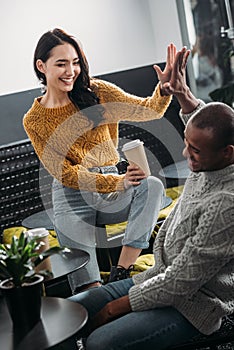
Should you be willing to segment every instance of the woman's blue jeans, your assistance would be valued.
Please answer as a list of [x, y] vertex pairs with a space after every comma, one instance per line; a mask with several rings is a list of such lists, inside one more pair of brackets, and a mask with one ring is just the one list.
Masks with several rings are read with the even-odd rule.
[[158, 218], [158, 214], [161, 206], [164, 195], [164, 188], [162, 182], [155, 177], [150, 176], [146, 179], [142, 179], [140, 186], [131, 186], [128, 190], [111, 193], [101, 193], [75, 190], [71, 188], [65, 187], [55, 179], [53, 185], [53, 192], [54, 223], [60, 244], [85, 250], [90, 254], [90, 261], [85, 267], [68, 276], [72, 291], [82, 285], [91, 283], [95, 281], [100, 281], [100, 274], [96, 256], [96, 227], [101, 224], [119, 223], [127, 221], [127, 223], [122, 244], [142, 249], [149, 247], [149, 240]]
[[[171, 346], [179, 344], [199, 334], [199, 331], [194, 328], [191, 323], [182, 316], [177, 310], [172, 307], [163, 307], [150, 310], [137, 312], [132, 312], [117, 319], [98, 328], [89, 335], [86, 340], [86, 350], [118, 350], [122, 349], [135, 350], [140, 350], [144, 349], [151, 350], [157, 350], [166, 349]], [[88, 310], [89, 318], [93, 316], [109, 302], [128, 294], [129, 290], [133, 284], [132, 278], [110, 283], [101, 287], [91, 289], [73, 296], [68, 299], [82, 304]], [[82, 332], [81, 336], [85, 335], [88, 328], [88, 322]]]

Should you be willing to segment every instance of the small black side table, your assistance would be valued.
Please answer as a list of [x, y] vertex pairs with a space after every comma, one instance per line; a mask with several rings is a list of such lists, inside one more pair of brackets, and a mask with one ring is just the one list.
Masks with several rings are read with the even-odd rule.
[[47, 229], [48, 230], [54, 230], [53, 219], [53, 209], [51, 208], [44, 210], [33, 214], [29, 216], [22, 221], [22, 226], [27, 227], [25, 228], [31, 229], [43, 227]]
[[161, 210], [171, 205], [172, 201], [172, 199], [170, 197], [166, 196], [165, 195], [164, 200], [161, 206], [160, 210]]
[[188, 166], [187, 160], [183, 160], [169, 165], [163, 168], [159, 171], [159, 175], [166, 178], [177, 179], [185, 179], [189, 176], [190, 170]]
[[[50, 297], [43, 297], [42, 300], [41, 321], [36, 324], [23, 338], [19, 339], [19, 335], [13, 333], [12, 322], [7, 309], [4, 299], [0, 299], [0, 329], [1, 349], [8, 350], [43, 350], [52, 348], [55, 349], [57, 345], [64, 343], [68, 339], [73, 337], [85, 325], [88, 316], [85, 308], [79, 304], [66, 299]], [[74, 348], [75, 350], [75, 338], [74, 340]], [[69, 347], [70, 350], [74, 349]]]
[[80, 249], [73, 248], [69, 248], [70, 252], [62, 254], [64, 255], [57, 254], [53, 255], [44, 261], [48, 261], [49, 265], [48, 268], [51, 269], [52, 275], [44, 279], [45, 295], [49, 296], [58, 297], [67, 297], [71, 295], [70, 286], [67, 277], [69, 274], [82, 268], [89, 262], [90, 258], [88, 253]]
[[52, 276], [48, 278], [48, 281], [46, 278], [46, 282], [58, 280], [83, 267], [89, 262], [90, 258], [89, 254], [86, 252], [80, 249], [73, 248], [69, 248], [69, 251], [62, 254], [63, 255], [57, 254], [53, 255], [47, 258], [46, 261], [49, 261], [52, 274]]

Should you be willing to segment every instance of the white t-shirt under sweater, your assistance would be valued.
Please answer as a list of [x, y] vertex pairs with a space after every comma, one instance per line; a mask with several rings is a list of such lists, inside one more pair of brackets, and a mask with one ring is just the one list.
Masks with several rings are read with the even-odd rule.
[[220, 327], [223, 317], [234, 312], [234, 164], [223, 169], [216, 171], [194, 173], [192, 172], [186, 181], [183, 192], [172, 212], [167, 218], [159, 231], [154, 244], [155, 266], [139, 274], [133, 276], [134, 285], [129, 292], [130, 303], [133, 311], [147, 310], [158, 307], [170, 306], [174, 307], [182, 314], [201, 332], [205, 334], [211, 334]]

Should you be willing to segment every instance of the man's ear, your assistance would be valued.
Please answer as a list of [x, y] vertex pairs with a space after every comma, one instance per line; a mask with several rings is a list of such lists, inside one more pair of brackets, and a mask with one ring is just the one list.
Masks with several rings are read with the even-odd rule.
[[36, 62], [36, 66], [38, 70], [42, 73], [45, 73], [45, 63], [40, 59], [39, 58]]
[[227, 159], [233, 159], [234, 155], [234, 146], [232, 145], [227, 145], [224, 149], [224, 158]]

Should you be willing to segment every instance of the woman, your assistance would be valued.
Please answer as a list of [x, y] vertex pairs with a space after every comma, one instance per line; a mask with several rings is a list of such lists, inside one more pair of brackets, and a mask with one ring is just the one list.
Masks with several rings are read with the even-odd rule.
[[24, 117], [23, 124], [39, 158], [44, 166], [54, 178], [52, 191], [55, 227], [60, 244], [80, 248], [90, 253], [90, 260], [86, 267], [70, 276], [71, 288], [74, 294], [82, 289], [100, 285], [100, 274], [96, 258], [95, 243], [95, 228], [98, 223], [116, 219], [116, 222], [128, 221], [118, 266], [112, 267], [110, 279], [112, 281], [128, 277], [134, 264], [142, 249], [147, 248], [149, 239], [156, 223], [164, 191], [161, 181], [151, 176], [147, 178], [142, 170], [135, 166], [128, 166], [126, 174], [119, 175], [116, 166], [120, 158], [117, 151], [118, 141], [118, 124], [120, 120], [131, 121], [145, 121], [162, 117], [170, 103], [172, 97], [163, 95], [162, 84], [169, 80], [176, 51], [174, 44], [168, 46], [167, 62], [164, 71], [155, 66], [160, 82], [150, 98], [141, 98], [126, 93], [115, 85], [101, 80], [90, 78], [88, 65], [84, 53], [76, 39], [62, 30], [57, 28], [45, 33], [39, 40], [34, 53], [34, 71], [45, 89], [44, 95], [35, 99], [33, 105]]

